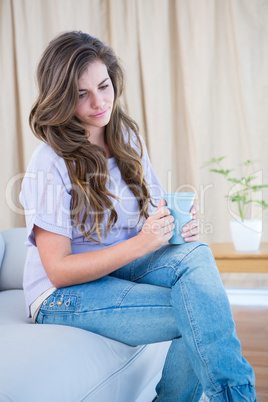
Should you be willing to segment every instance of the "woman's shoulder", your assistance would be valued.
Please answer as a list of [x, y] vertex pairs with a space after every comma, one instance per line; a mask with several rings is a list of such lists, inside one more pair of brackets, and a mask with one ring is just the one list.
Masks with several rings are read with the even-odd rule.
[[45, 170], [50, 170], [52, 166], [54, 166], [61, 170], [66, 168], [65, 164], [64, 159], [57, 154], [49, 145], [43, 142], [41, 142], [36, 148], [33, 153], [29, 163], [28, 168], [36, 170], [36, 169]]
[[56, 152], [47, 144], [43, 142], [41, 142], [35, 149], [32, 155], [31, 160], [31, 161], [35, 161], [39, 160], [44, 157], [47, 158], [49, 158], [49, 160], [53, 160], [57, 158], [58, 156]]
[[36, 185], [41, 187], [47, 184], [54, 185], [63, 185], [67, 190], [69, 192], [71, 188], [71, 184], [67, 168], [64, 159], [57, 154], [50, 146], [44, 143], [40, 143], [36, 148], [33, 153], [29, 163], [23, 180], [22, 187], [27, 192], [29, 188], [35, 188]]

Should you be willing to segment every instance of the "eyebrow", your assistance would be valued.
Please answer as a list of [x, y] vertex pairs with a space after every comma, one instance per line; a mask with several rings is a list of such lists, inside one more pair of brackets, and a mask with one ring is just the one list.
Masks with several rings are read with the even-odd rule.
[[[110, 79], [109, 78], [108, 76], [107, 78], [105, 78], [102, 82], [97, 85], [100, 86], [105, 82]], [[83, 92], [88, 90], [87, 89], [79, 89], [79, 92]]]

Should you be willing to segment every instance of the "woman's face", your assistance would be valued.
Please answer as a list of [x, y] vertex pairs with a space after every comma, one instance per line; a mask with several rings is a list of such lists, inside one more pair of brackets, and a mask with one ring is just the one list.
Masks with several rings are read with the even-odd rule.
[[76, 116], [84, 125], [86, 129], [90, 132], [90, 137], [104, 133], [105, 127], [109, 122], [113, 106], [114, 98], [114, 89], [110, 77], [109, 77], [106, 65], [99, 60], [97, 60], [90, 64], [85, 72], [81, 76], [78, 81], [79, 91], [79, 100], [76, 109]]

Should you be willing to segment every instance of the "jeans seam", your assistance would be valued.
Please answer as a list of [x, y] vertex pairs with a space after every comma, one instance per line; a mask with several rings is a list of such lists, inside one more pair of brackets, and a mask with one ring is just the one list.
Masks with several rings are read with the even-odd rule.
[[191, 402], [193, 402], [195, 399], [196, 395], [200, 382], [198, 379], [196, 386], [196, 388], [195, 388], [193, 396]]
[[[153, 270], [149, 271], [149, 269], [151, 265], [152, 260], [156, 252], [152, 253], [148, 263], [148, 271], [145, 271], [147, 272], [135, 278], [135, 274], [134, 276], [135, 271], [134, 268], [132, 273], [131, 271], [132, 278], [131, 276], [131, 280], [136, 281], [144, 276], [150, 272], [153, 272], [155, 269], [151, 269]], [[135, 262], [136, 264], [136, 259]], [[157, 269], [159, 268], [155, 268]]]
[[204, 247], [209, 247], [209, 246], [203, 243], [199, 244], [197, 244], [196, 247], [191, 250], [186, 254], [185, 255], [180, 261], [179, 264], [176, 264], [176, 267], [180, 266], [181, 264], [185, 259], [186, 258], [194, 251], [198, 248], [201, 247], [206, 246]]
[[138, 260], [134, 260], [131, 265], [130, 276], [131, 280], [131, 282], [134, 277], [136, 262]]
[[[40, 310], [36, 318], [36, 319], [35, 323], [38, 324], [43, 324], [44, 319], [44, 315], [41, 310]], [[40, 322], [37, 322], [38, 318], [40, 319]]]
[[[237, 389], [238, 388], [239, 390], [239, 387], [247, 386], [251, 388], [255, 388], [254, 385], [249, 384], [251, 383], [242, 383], [244, 384], [239, 384], [235, 386], [230, 386], [224, 387], [218, 392], [214, 395], [213, 394], [213, 398], [224, 393], [226, 390], [229, 391], [233, 389]], [[253, 402], [257, 401], [254, 396], [254, 398], [249, 402]]]
[[[148, 274], [160, 269], [165, 268], [169, 268], [173, 269], [176, 274], [176, 270], [172, 265], [166, 264], [164, 265], [158, 266], [150, 270], [147, 270], [146, 272], [135, 278], [135, 282], [142, 278]], [[176, 278], [175, 283], [177, 280]]]
[[124, 299], [131, 289], [135, 286], [137, 285], [134, 283], [132, 283], [132, 284], [125, 288], [125, 289], [122, 293], [118, 298], [115, 303], [114, 306], [116, 308], [120, 307], [120, 306], [122, 303]]
[[[195, 250], [198, 248], [203, 246], [208, 247], [208, 245], [201, 243], [202, 244], [198, 244], [184, 256], [183, 257], [179, 262], [180, 263], [176, 263], [173, 265], [168, 263], [160, 266], [154, 267], [153, 269], [149, 270], [151, 263], [152, 260], [155, 254], [156, 253], [153, 253], [148, 264], [148, 269], [146, 272], [135, 278], [133, 278], [134, 274], [133, 275], [131, 279], [132, 280], [135, 282], [150, 273], [155, 271], [159, 269], [165, 268], [169, 268], [173, 269], [177, 277], [177, 278], [175, 278], [171, 285], [172, 286], [177, 282], [178, 278], [178, 276], [177, 269], [181, 264], [184, 260], [190, 254]], [[163, 253], [162, 257], [163, 257], [165, 253]], [[131, 274], [132, 276], [132, 271]]]
[[[183, 288], [183, 281], [179, 280], [182, 295], [185, 307], [185, 308], [192, 331], [195, 344], [198, 352], [206, 368], [207, 375], [210, 382], [216, 392], [220, 391], [217, 386], [217, 385], [213, 379], [213, 377], [211, 374], [207, 363], [205, 357], [201, 351], [201, 345], [198, 331], [193, 319], [191, 308], [186, 295]], [[203, 243], [201, 243], [187, 253], [183, 258], [178, 265], [179, 266], [185, 258], [189, 256], [193, 251], [202, 246], [209, 247], [209, 246]]]
[[216, 392], [220, 392], [220, 391], [217, 387], [210, 372], [205, 358], [202, 353], [200, 349], [200, 343], [199, 334], [193, 320], [190, 306], [183, 288], [183, 284], [181, 280], [179, 280], [182, 295], [185, 307], [185, 308], [193, 335], [194, 340], [198, 353], [206, 368], [207, 375], [210, 382]]
[[169, 308], [170, 310], [171, 306], [169, 305], [159, 305], [152, 304], [148, 305], [140, 305], [122, 306], [118, 306], [106, 307], [98, 309], [93, 309], [88, 311], [74, 312], [73, 315], [76, 315], [89, 314], [104, 311], [114, 310], [127, 309], [146, 308], [153, 308], [151, 307], [158, 308]]

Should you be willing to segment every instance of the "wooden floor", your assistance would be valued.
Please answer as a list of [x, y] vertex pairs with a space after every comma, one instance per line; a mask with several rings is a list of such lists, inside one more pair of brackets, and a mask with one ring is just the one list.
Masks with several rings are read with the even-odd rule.
[[256, 389], [258, 402], [268, 402], [268, 307], [254, 307], [232, 306], [232, 309], [236, 326], [237, 333], [242, 345], [242, 354], [250, 363], [254, 370], [256, 378]]

